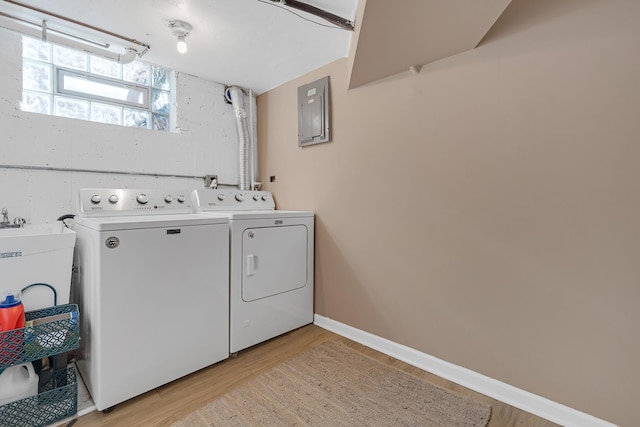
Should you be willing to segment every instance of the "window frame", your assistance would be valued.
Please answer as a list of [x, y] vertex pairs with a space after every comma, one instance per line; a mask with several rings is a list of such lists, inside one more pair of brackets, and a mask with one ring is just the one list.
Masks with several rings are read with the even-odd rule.
[[[127, 64], [120, 64], [114, 61], [119, 68], [119, 77], [111, 77], [91, 71], [91, 63], [94, 59], [104, 59], [90, 53], [45, 41], [47, 47], [32, 47], [44, 53], [40, 55], [26, 55], [25, 47], [34, 41], [41, 42], [36, 38], [23, 35], [23, 48], [21, 54], [23, 73], [20, 108], [21, 111], [47, 115], [121, 126], [147, 129], [162, 132], [173, 132], [175, 125], [175, 80], [171, 69], [142, 61], [135, 62], [142, 64], [149, 74], [146, 83], [136, 83], [125, 77], [124, 68]], [[117, 89], [135, 90], [137, 96], [143, 98], [139, 101], [133, 101], [89, 91], [89, 92], [69, 88], [68, 78], [80, 79]], [[25, 64], [40, 65], [49, 69], [49, 84], [47, 88], [30, 88], [25, 85]], [[58, 114], [56, 101], [59, 97], [88, 103], [88, 118]], [[57, 64], [56, 46], [86, 55], [86, 69], [82, 70], [72, 66]], [[116, 123], [114, 115], [110, 120], [101, 120], [102, 116], [93, 114], [95, 104], [109, 105], [119, 109], [120, 116]], [[43, 98], [50, 107], [42, 109], [30, 109], [25, 100], [35, 96]], [[157, 110], [156, 100], [157, 92], [165, 95], [165, 102]], [[144, 122], [130, 121], [128, 115], [133, 114], [145, 116]], [[162, 80], [156, 81], [156, 75], [162, 76]], [[37, 85], [38, 79], [33, 80]]]
[[[147, 110], [152, 113], [151, 98], [151, 86], [147, 86], [139, 85], [121, 80], [96, 75], [89, 72], [81, 71], [53, 65], [54, 94], [86, 100], [90, 101], [94, 100], [102, 103], [111, 104], [123, 107], [127, 106]], [[91, 82], [109, 85], [115, 88], [128, 89], [132, 88], [138, 90], [143, 93], [144, 102], [140, 103], [91, 94], [86, 92], [80, 92], [59, 86], [64, 86], [64, 76], [77, 77]]]

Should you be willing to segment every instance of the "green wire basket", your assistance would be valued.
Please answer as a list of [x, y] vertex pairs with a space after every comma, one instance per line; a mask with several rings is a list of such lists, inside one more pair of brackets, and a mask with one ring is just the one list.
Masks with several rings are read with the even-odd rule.
[[0, 332], [0, 372], [7, 367], [41, 359], [53, 355], [70, 351], [79, 347], [79, 313], [77, 304], [67, 304], [39, 310], [25, 312], [25, 321], [46, 321], [48, 317], [64, 315], [65, 319], [55, 320], [37, 324], [18, 329]]
[[[77, 304], [68, 304], [32, 311], [25, 313], [25, 327], [0, 333], [0, 374], [8, 367], [39, 360], [78, 348], [80, 339], [79, 326], [79, 312]], [[77, 411], [77, 396], [78, 388], [76, 371], [72, 365], [62, 369], [52, 369], [39, 373], [38, 394], [0, 406], [0, 426], [25, 427], [45, 426], [59, 420], [75, 415]]]
[[41, 374], [39, 380], [39, 394], [0, 406], [0, 426], [23, 427], [36, 427], [45, 426], [59, 420], [75, 415], [77, 411], [77, 375], [74, 367], [70, 366], [65, 369], [58, 371], [49, 371]]

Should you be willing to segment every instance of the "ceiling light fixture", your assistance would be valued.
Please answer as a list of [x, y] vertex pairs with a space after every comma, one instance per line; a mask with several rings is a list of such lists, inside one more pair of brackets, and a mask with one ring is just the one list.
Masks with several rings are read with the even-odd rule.
[[173, 34], [178, 40], [177, 45], [177, 51], [183, 54], [187, 52], [187, 45], [185, 40], [188, 35], [192, 29], [192, 26], [188, 23], [184, 21], [178, 20], [173, 20], [169, 22], [169, 26]]

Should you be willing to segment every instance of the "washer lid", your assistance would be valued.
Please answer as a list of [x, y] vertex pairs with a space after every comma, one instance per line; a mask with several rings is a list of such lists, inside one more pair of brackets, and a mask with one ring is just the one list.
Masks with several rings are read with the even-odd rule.
[[93, 230], [100, 231], [127, 230], [157, 228], [195, 226], [218, 224], [223, 224], [228, 226], [228, 218], [223, 216], [216, 216], [201, 214], [179, 214], [175, 215], [160, 215], [138, 216], [102, 217], [76, 217], [74, 221], [75, 224], [86, 227]]

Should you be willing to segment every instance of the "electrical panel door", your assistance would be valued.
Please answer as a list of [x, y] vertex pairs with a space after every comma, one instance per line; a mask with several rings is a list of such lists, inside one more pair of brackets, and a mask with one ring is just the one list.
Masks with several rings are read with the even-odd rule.
[[298, 145], [303, 146], [330, 141], [330, 100], [329, 77], [325, 77], [317, 81], [302, 86], [298, 88], [298, 100], [299, 114]]

